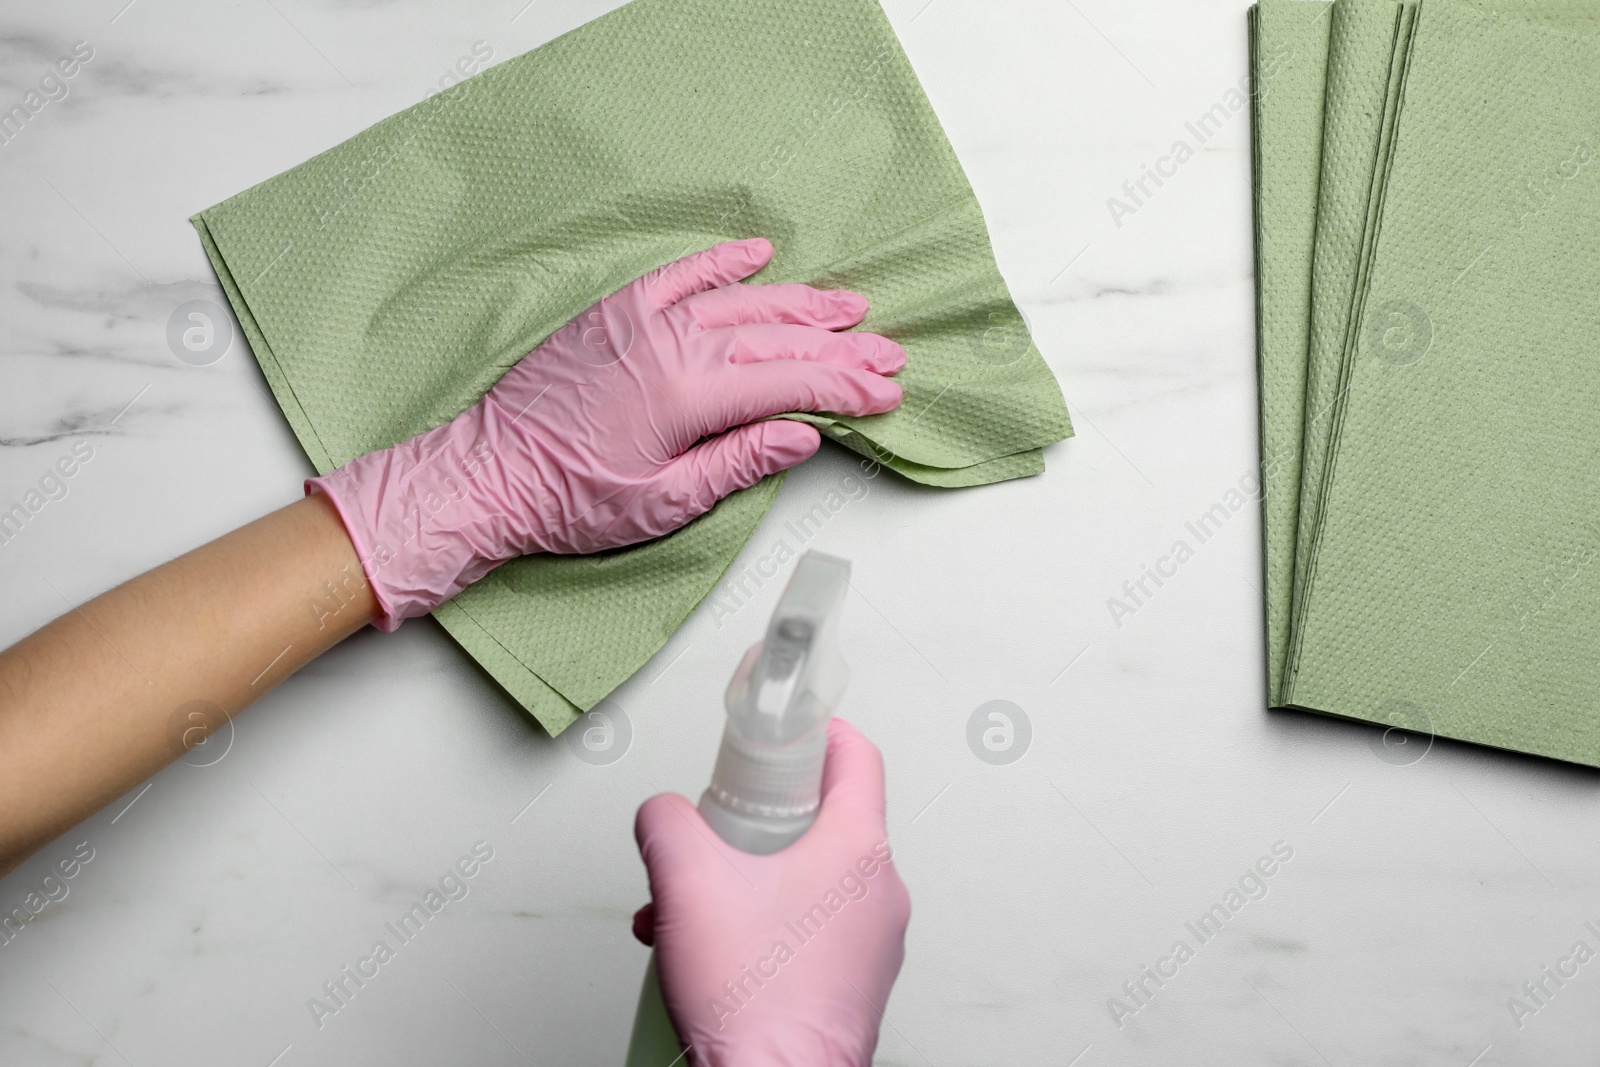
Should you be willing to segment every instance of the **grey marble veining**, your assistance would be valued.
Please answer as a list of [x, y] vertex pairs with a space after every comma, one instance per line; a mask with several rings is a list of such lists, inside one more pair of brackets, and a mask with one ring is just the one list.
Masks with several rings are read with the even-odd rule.
[[[857, 589], [843, 622], [854, 678], [845, 710], [887, 753], [891, 835], [915, 905], [907, 963], [889, 1006], [878, 1062], [885, 1065], [1037, 1064], [1587, 1064], [1600, 1042], [1600, 962], [1574, 963], [1576, 942], [1600, 951], [1595, 772], [1451, 743], [1396, 751], [1369, 727], [1262, 709], [1259, 528], [1253, 508], [1236, 515], [1130, 616], [1114, 618], [1106, 605], [1256, 467], [1247, 113], [1234, 113], [1202, 144], [1185, 127], [1236, 87], [1246, 68], [1242, 2], [887, 0], [887, 9], [985, 208], [1000, 265], [1069, 399], [1079, 436], [1049, 451], [1043, 478], [943, 495], [879, 476], [854, 490], [810, 543], [855, 560]], [[0, 948], [0, 1062], [8, 1064], [618, 1064], [646, 956], [627, 924], [647, 890], [630, 834], [636, 804], [664, 788], [698, 795], [715, 755], [723, 683], [777, 598], [774, 580], [729, 612], [703, 607], [613, 700], [632, 724], [627, 751], [607, 765], [577, 759], [569, 737], [551, 742], [429, 621], [358, 635], [241, 715], [221, 755], [173, 765], [0, 881], [0, 910], [40, 907]], [[180, 360], [168, 324], [188, 301], [222, 301], [187, 217], [418, 101], [476, 48], [504, 61], [614, 6], [602, 0], [340, 3], [329, 0], [69, 0], [0, 10], [0, 110], [23, 101], [81, 40], [94, 51], [0, 150], [0, 509], [22, 500], [75, 447], [92, 455], [0, 550], [0, 642], [9, 643], [78, 601], [295, 497], [308, 468], [241, 341]], [[494, 852], [455, 899], [344, 1005], [320, 1019], [307, 1004], [474, 845]], [[735, 574], [856, 468], [831, 449], [793, 475]], [[1023, 709], [1032, 731], [1024, 757], [1005, 765], [979, 760], [968, 740], [973, 713], [996, 699]], [[1124, 189], [1183, 138], [1195, 149], [1166, 182], [1132, 205]], [[1245, 902], [1218, 932], [1194, 925], [1232, 892]], [[1557, 987], [1543, 969], [1578, 969]]]

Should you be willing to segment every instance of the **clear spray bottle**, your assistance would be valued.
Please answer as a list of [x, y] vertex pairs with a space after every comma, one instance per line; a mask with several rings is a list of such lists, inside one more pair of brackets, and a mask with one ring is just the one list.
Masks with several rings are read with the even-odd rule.
[[[697, 806], [703, 818], [727, 844], [744, 852], [761, 855], [777, 852], [801, 836], [816, 817], [827, 742], [827, 725], [849, 680], [839, 648], [836, 627], [851, 573], [848, 561], [815, 552], [803, 554], [772, 616], [763, 641], [749, 648], [728, 686], [725, 699], [728, 717], [712, 780]], [[641, 993], [625, 1067], [671, 1067], [682, 1060], [684, 1050], [666, 1012], [652, 955]]]

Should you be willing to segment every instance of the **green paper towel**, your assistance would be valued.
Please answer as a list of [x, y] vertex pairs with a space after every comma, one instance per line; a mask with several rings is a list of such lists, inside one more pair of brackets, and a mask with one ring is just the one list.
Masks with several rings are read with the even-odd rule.
[[[1064, 401], [997, 272], [980, 209], [887, 21], [874, 0], [815, 0], [779, 5], [746, 0], [639, 0], [387, 120], [314, 159], [203, 212], [193, 221], [278, 402], [319, 472], [447, 421], [479, 398], [515, 360], [596, 300], [658, 265], [721, 240], [766, 235], [778, 250], [759, 282], [800, 281], [861, 291], [873, 304], [863, 328], [891, 335], [908, 349], [902, 409], [871, 418], [809, 418], [840, 443], [926, 484], [961, 487], [1042, 471], [1041, 447], [1071, 434]], [[587, 559], [530, 558], [506, 564], [435, 613], [450, 633], [554, 734], [643, 664], [709, 591], [760, 522], [780, 479], [736, 494], [681, 531], [652, 543]]]
[[1331, 4], [1317, 0], [1264, 0], [1250, 12], [1253, 97], [1254, 210], [1255, 214], [1257, 331], [1263, 524], [1265, 622], [1269, 703], [1276, 703], [1289, 634], [1309, 329], [1311, 285]]
[[1314, 535], [1321, 513], [1323, 484], [1330, 437], [1352, 341], [1350, 326], [1375, 227], [1377, 200], [1415, 6], [1387, 0], [1338, 0], [1334, 7], [1329, 48], [1311, 292], [1309, 344], [1305, 380], [1300, 487], [1293, 569], [1294, 590], [1287, 658], [1291, 661], [1306, 573], [1314, 548]]
[[1600, 444], [1594, 413], [1600, 406], [1600, 259], [1600, 38], [1594, 5], [1495, 5], [1425, 0], [1418, 9], [1401, 91], [1391, 159], [1379, 189], [1377, 239], [1359, 292], [1345, 392], [1333, 426], [1314, 548], [1301, 597], [1294, 673], [1285, 679], [1286, 695], [1297, 706], [1600, 766], [1600, 657], [1600, 482], [1595, 467]]

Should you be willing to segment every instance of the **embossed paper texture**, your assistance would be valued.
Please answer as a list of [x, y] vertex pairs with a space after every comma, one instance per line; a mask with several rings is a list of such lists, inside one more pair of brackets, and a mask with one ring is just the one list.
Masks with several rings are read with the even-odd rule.
[[[1600, 766], [1600, 604], [1595, 563], [1600, 559], [1600, 434], [1593, 414], [1600, 399], [1600, 266], [1593, 255], [1600, 233], [1600, 4], [1424, 0], [1415, 4], [1338, 0], [1331, 11], [1312, 260], [1297, 514], [1290, 562], [1268, 505], [1268, 569], [1293, 573], [1289, 630], [1272, 702]], [[1256, 215], [1270, 199], [1271, 107], [1259, 107]], [[1260, 305], [1272, 306], [1271, 287], [1292, 268], [1274, 263], [1276, 245], [1258, 233]], [[1253, 19], [1258, 83], [1269, 47], [1264, 4]], [[1269, 417], [1267, 361], [1284, 358], [1263, 341], [1263, 460], [1267, 460]]]
[[1331, 4], [1314, 0], [1268, 0], [1250, 11], [1253, 81], [1253, 139], [1258, 363], [1265, 561], [1264, 585], [1269, 693], [1276, 693], [1289, 634], [1310, 320], [1310, 306]]

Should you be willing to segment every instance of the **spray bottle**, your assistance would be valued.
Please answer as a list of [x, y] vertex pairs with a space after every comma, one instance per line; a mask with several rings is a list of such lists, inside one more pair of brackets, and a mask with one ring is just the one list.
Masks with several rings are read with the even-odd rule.
[[[708, 824], [730, 846], [759, 856], [779, 851], [801, 836], [816, 817], [827, 742], [827, 725], [848, 682], [848, 673], [838, 647], [837, 622], [849, 583], [850, 563], [812, 551], [803, 554], [770, 620], [764, 640], [749, 648], [730, 682], [725, 697], [728, 718], [712, 780], [697, 806]], [[684, 1050], [666, 1012], [652, 955], [641, 993], [625, 1067], [671, 1067], [682, 1060]]]

